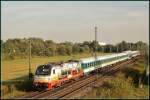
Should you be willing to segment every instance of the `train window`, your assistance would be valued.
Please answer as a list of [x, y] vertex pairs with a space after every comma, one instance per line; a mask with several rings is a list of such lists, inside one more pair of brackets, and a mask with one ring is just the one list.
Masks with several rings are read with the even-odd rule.
[[98, 61], [96, 61], [96, 65], [98, 65]]
[[97, 66], [97, 61], [95, 61], [95, 66]]
[[86, 69], [88, 67], [88, 63], [86, 63]]
[[87, 64], [84, 64], [84, 68], [88, 67], [87, 66]]
[[86, 68], [86, 64], [83, 64], [83, 68]]
[[99, 65], [98, 62], [97, 60], [97, 65]]
[[82, 64], [82, 67], [83, 69], [86, 68], [86, 64]]
[[95, 60], [95, 65], [96, 67], [97, 63]]
[[86, 68], [86, 64], [83, 64], [83, 68]]
[[84, 68], [84, 64], [82, 62], [81, 67]]
[[42, 65], [38, 66], [38, 68], [36, 70], [36, 75], [50, 75], [52, 66], [50, 65]]
[[101, 63], [101, 61], [99, 61], [99, 66]]
[[87, 66], [87, 64], [84, 64], [84, 68], [88, 67]]
[[53, 71], [53, 74], [55, 74], [55, 68]]
[[84, 63], [81, 64], [82, 68], [86, 68], [86, 64], [82, 64]]
[[88, 63], [86, 63], [85, 66], [86, 69], [88, 67]]
[[89, 63], [87, 63], [87, 67], [89, 67]]
[[84, 69], [84, 64], [82, 62], [81, 67], [83, 67]]

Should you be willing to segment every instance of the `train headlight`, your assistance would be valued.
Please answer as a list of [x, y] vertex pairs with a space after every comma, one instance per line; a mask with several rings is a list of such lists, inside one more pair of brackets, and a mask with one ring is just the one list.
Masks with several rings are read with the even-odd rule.
[[50, 81], [50, 78], [47, 79]]

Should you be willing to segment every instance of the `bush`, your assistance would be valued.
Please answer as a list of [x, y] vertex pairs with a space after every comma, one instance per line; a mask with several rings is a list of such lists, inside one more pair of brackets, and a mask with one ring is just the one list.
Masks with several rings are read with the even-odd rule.
[[2, 97], [1, 98], [6, 99], [10, 98], [8, 99], [13, 98], [19, 96], [26, 93], [26, 92], [33, 91], [32, 84], [32, 80], [17, 80], [19, 81], [15, 80], [17, 81], [14, 80], [12, 81], [3, 82], [1, 88], [2, 86], [1, 90], [2, 96], [1, 94]]
[[10, 92], [10, 90], [8, 86], [7, 85], [3, 85], [2, 84], [1, 89], [2, 96], [5, 95]]
[[116, 75], [117, 76], [113, 78], [104, 82], [102, 86], [92, 90], [91, 94], [86, 97], [89, 98], [89, 97], [92, 98], [131, 98], [133, 95], [135, 91], [134, 92], [134, 87], [132, 82], [132, 78], [131, 77], [125, 78], [125, 75], [123, 73], [119, 73]]

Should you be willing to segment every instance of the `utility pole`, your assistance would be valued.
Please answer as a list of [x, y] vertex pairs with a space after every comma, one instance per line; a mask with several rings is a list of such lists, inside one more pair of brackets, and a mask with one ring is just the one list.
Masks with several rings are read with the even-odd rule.
[[101, 48], [101, 52], [103, 52], [103, 48], [100, 44]]
[[117, 54], [119, 51], [119, 46], [117, 44]]
[[130, 50], [132, 50], [132, 47], [130, 42]]
[[96, 52], [97, 48], [97, 44], [96, 46], [97, 38], [97, 27], [95, 27], [95, 61], [97, 58]]
[[109, 48], [111, 54], [112, 49], [111, 51], [111, 46]]
[[[96, 52], [97, 48], [97, 43], [96, 45], [97, 41], [97, 27], [95, 25], [95, 63], [97, 64], [97, 56]], [[97, 70], [96, 68], [97, 74], [97, 79], [98, 77], [98, 68]], [[95, 67], [97, 68], [97, 65]]]
[[31, 70], [31, 40], [29, 38], [29, 80], [30, 80], [32, 75]]

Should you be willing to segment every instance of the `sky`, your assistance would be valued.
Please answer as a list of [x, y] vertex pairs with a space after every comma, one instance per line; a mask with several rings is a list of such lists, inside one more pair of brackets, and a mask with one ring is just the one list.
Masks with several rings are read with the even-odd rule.
[[5, 40], [15, 38], [22, 38], [37, 37], [41, 38], [45, 40], [52, 40], [56, 42], [66, 42], [64, 41], [78, 42], [89, 41], [94, 40], [94, 27], [97, 26], [97, 40], [106, 43], [111, 44], [115, 44], [124, 40], [128, 42], [132, 42], [134, 43], [138, 41], [149, 42], [149, 1], [1, 1], [1, 39], [5, 41]]

